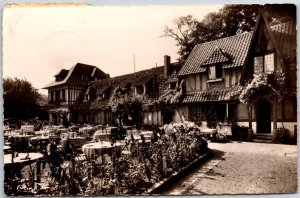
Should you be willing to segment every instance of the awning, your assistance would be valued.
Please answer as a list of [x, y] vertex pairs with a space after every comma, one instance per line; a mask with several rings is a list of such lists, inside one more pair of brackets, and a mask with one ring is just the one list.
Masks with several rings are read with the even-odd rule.
[[227, 101], [231, 99], [230, 98], [228, 95], [230, 89], [223, 89], [221, 90], [217, 90], [203, 91], [188, 93], [186, 93], [183, 97], [182, 103], [187, 103], [204, 102], [223, 101]]

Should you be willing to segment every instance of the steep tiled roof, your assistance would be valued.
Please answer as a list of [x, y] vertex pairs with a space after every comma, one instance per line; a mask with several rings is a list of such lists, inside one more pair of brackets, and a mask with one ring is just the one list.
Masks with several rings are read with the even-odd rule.
[[92, 110], [99, 109], [103, 109], [107, 108], [109, 101], [109, 99], [100, 100], [96, 99], [90, 103], [90, 105], [89, 109]]
[[[146, 89], [153, 89], [150, 91], [154, 92], [153, 88], [159, 92], [157, 94], [149, 93], [148, 97], [150, 98], [158, 96], [163, 93], [166, 87], [167, 80], [171, 78], [175, 78], [176, 77], [172, 74], [176, 74], [180, 69], [180, 65], [176, 63], [172, 63], [169, 68], [172, 75], [168, 78], [164, 78], [164, 66], [157, 67], [145, 70], [140, 71], [133, 73], [100, 80], [91, 82], [90, 86], [96, 90], [96, 95], [103, 94], [109, 87], [113, 90], [119, 86], [123, 87], [129, 84], [133, 86], [145, 84], [148, 83], [148, 88]], [[100, 99], [96, 98], [91, 102], [90, 109], [102, 109], [106, 107], [109, 103], [109, 99], [113, 92], [110, 92], [108, 97], [104, 99]], [[154, 82], [150, 81], [152, 79], [156, 79], [153, 81], [157, 81], [157, 84], [154, 84]], [[147, 82], [153, 82], [149, 83]]]
[[296, 56], [296, 23], [294, 22], [285, 22], [287, 23], [283, 23], [276, 25], [270, 27], [272, 31], [276, 41], [279, 47], [282, 54], [283, 59], [295, 58]]
[[183, 96], [182, 101], [182, 103], [186, 103], [201, 102], [220, 101], [227, 101], [231, 98], [228, 97], [228, 91], [229, 93], [230, 89], [219, 89], [217, 90], [201, 91], [197, 92], [193, 92], [187, 93]]
[[61, 74], [62, 71], [65, 72], [67, 72], [66, 76], [63, 80], [59, 81], [54, 81], [46, 85], [43, 89], [46, 89], [55, 86], [61, 85], [67, 83], [77, 84], [82, 85], [87, 85], [89, 81], [89, 79], [80, 79], [80, 81], [79, 82], [78, 77], [74, 76], [74, 73], [78, 73], [76, 74], [81, 75], [83, 74], [92, 78], [96, 71], [98, 75], [103, 77], [104, 78], [109, 77], [104, 72], [95, 66], [79, 63], [76, 64], [76, 65], [72, 67], [68, 70], [62, 70], [60, 72], [55, 75], [57, 75]]
[[[178, 74], [180, 76], [191, 74], [198, 73], [206, 71], [206, 67], [202, 67], [205, 63], [211, 56], [215, 50], [217, 46], [223, 50], [229, 57], [230, 61], [228, 63], [224, 63], [223, 68], [228, 68], [233, 67], [244, 66], [246, 58], [248, 53], [253, 32], [248, 32], [212, 41], [196, 45]], [[215, 62], [213, 58], [210, 62]], [[223, 62], [223, 59], [219, 60]]]

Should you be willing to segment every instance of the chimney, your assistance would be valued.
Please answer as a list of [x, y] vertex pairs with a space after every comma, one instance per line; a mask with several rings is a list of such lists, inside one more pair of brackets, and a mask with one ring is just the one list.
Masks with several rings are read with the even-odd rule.
[[171, 57], [167, 55], [165, 55], [164, 58], [164, 77], [167, 77], [169, 73], [170, 65], [170, 59]]

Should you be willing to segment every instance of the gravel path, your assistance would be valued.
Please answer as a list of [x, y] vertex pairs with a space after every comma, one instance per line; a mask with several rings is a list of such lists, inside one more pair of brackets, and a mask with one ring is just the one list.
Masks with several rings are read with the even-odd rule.
[[209, 143], [209, 148], [213, 149], [214, 153], [214, 157], [195, 170], [162, 194], [167, 195], [173, 195], [228, 194], [259, 194], [282, 193], [292, 193], [297, 192], [297, 146], [289, 145], [268, 144], [256, 143], [242, 143], [233, 142], [229, 143]]

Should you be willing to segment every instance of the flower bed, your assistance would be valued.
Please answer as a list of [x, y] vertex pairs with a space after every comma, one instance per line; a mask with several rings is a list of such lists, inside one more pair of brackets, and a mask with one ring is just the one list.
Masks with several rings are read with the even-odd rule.
[[[141, 144], [133, 138], [120, 149], [115, 149], [111, 161], [109, 160], [102, 162], [103, 157], [96, 158], [82, 162], [75, 163], [74, 181], [70, 181], [71, 176], [67, 170], [57, 175], [64, 175], [64, 179], [61, 177], [54, 178], [45, 186], [50, 187], [48, 194], [55, 195], [68, 195], [73, 194], [87, 196], [112, 195], [133, 195], [145, 193], [158, 182], [169, 177], [174, 173], [179, 171], [207, 151], [207, 143], [193, 122], [185, 122], [183, 123], [174, 123], [163, 126], [161, 130], [153, 132], [153, 136], [151, 142], [147, 142], [143, 136]], [[69, 186], [69, 188], [62, 188], [65, 186]]]

